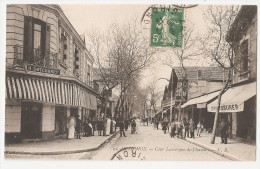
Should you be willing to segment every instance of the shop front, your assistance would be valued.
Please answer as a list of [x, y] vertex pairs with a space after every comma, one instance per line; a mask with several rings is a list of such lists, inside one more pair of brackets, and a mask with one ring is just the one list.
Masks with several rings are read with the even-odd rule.
[[[219, 120], [225, 119], [225, 120], [229, 121], [230, 125], [231, 136], [234, 138], [240, 139], [248, 141], [251, 141], [256, 139], [256, 82], [253, 82], [245, 84], [231, 87], [222, 95], [221, 100], [219, 112], [220, 112]], [[217, 101], [217, 99], [207, 106], [208, 112], [216, 112], [217, 108], [218, 108]]]
[[[67, 120], [69, 116], [78, 116], [83, 120], [82, 111], [88, 112], [96, 109], [96, 99], [95, 95], [91, 93], [78, 84], [72, 81], [35, 76], [25, 75], [14, 73], [7, 73], [6, 78], [6, 114], [5, 129], [6, 141], [7, 143], [18, 142], [29, 139], [34, 139], [47, 140], [66, 135], [67, 131]], [[86, 116], [91, 113], [85, 113], [84, 116]], [[93, 112], [91, 116], [94, 116]]]
[[198, 124], [198, 122], [201, 122], [204, 126], [204, 127], [207, 131], [211, 131], [214, 121], [214, 113], [208, 113], [207, 110], [207, 104], [208, 104], [217, 98], [219, 91], [214, 91], [216, 92], [209, 93], [192, 99], [187, 102], [180, 107], [183, 108], [183, 118], [186, 118], [186, 120], [191, 119], [196, 123], [194, 124]]

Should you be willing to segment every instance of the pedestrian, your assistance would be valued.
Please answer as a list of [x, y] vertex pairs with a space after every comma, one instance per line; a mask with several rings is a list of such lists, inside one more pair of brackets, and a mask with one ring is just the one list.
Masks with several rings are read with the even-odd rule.
[[68, 132], [68, 139], [74, 139], [74, 135], [75, 131], [76, 120], [74, 116], [73, 117], [72, 115], [68, 117], [68, 124], [67, 122], [68, 126], [67, 124]]
[[97, 123], [95, 118], [93, 118], [91, 122], [92, 126], [92, 135], [94, 136], [95, 135], [96, 127], [96, 123]]
[[116, 122], [114, 118], [112, 120], [112, 133], [113, 135], [116, 131]]
[[190, 118], [189, 124], [190, 138], [195, 138], [194, 135], [195, 124], [193, 120], [191, 119]]
[[173, 138], [174, 138], [176, 129], [176, 124], [174, 120], [173, 121], [171, 124], [170, 128], [171, 128], [170, 132], [170, 136]]
[[124, 130], [124, 121], [122, 119], [119, 124], [120, 130], [120, 137], [122, 137], [122, 134], [125, 138], [126, 136]]
[[157, 120], [156, 118], [156, 128], [158, 131], [159, 122], [158, 118]]
[[131, 134], [135, 134], [136, 132], [136, 123], [134, 119], [133, 119], [131, 123]]
[[178, 138], [182, 138], [183, 137], [182, 134], [183, 124], [182, 119], [179, 123], [178, 121], [177, 130], [177, 136]]
[[98, 136], [101, 136], [102, 128], [102, 122], [100, 118], [98, 118], [97, 124]]
[[88, 122], [87, 119], [85, 119], [83, 125], [83, 137], [87, 137], [88, 136], [89, 128]]
[[203, 126], [199, 120], [199, 123], [197, 125], [197, 136], [201, 137], [199, 136], [201, 136], [201, 131], [203, 128]]
[[127, 131], [128, 130], [129, 122], [127, 118], [124, 122], [125, 131]]
[[189, 123], [186, 119], [186, 118], [183, 119], [184, 133], [184, 139], [187, 137], [189, 137]]
[[81, 139], [80, 136], [81, 124], [81, 120], [80, 120], [78, 115], [77, 114], [76, 121], [76, 129], [75, 127], [76, 133], [76, 137], [77, 139]]
[[228, 125], [226, 121], [223, 119], [222, 120], [220, 124], [220, 129], [221, 143], [227, 144], [227, 138], [228, 134], [227, 133], [228, 129]]
[[109, 136], [110, 135], [110, 131], [111, 121], [109, 116], [106, 121], [106, 136]]
[[168, 123], [166, 122], [166, 118], [162, 123], [162, 129], [164, 132], [165, 135], [166, 133]]

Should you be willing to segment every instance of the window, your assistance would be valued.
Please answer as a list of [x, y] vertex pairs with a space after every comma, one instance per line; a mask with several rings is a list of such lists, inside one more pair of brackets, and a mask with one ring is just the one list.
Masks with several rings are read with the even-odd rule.
[[79, 77], [79, 73], [80, 67], [79, 68], [80, 62], [80, 57], [79, 59], [80, 53], [79, 48], [74, 42], [74, 74], [78, 77]]
[[63, 27], [60, 27], [60, 51], [59, 49], [60, 55], [60, 62], [61, 60], [62, 64], [66, 64], [66, 61], [68, 57], [67, 58], [68, 54], [68, 43], [69, 45], [68, 40], [69, 38], [67, 33], [66, 32]]
[[243, 41], [240, 47], [240, 55], [241, 53], [240, 60], [240, 71], [243, 72], [247, 72], [248, 70], [248, 40], [244, 40], [246, 41]]
[[197, 70], [197, 78], [199, 81], [202, 77], [202, 71], [201, 70]]
[[90, 76], [90, 68], [91, 70], [90, 65], [88, 65], [87, 70], [87, 84], [90, 85], [91, 85]]
[[28, 62], [29, 63], [34, 63], [36, 62], [44, 65], [44, 58], [46, 58], [47, 52], [45, 51], [49, 51], [50, 46], [48, 41], [45, 40], [49, 38], [50, 34], [50, 30], [48, 25], [44, 21], [29, 16], [25, 16], [24, 19], [24, 42], [23, 47], [24, 45], [23, 56], [23, 60]]

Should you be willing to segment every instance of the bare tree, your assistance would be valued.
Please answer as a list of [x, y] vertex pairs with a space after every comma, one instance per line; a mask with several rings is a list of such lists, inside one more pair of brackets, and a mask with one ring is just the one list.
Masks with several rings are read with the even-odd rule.
[[237, 25], [233, 25], [235, 19], [237, 15], [239, 7], [237, 6], [228, 6], [209, 6], [204, 14], [204, 18], [207, 23], [208, 32], [206, 36], [200, 39], [202, 49], [204, 52], [204, 56], [211, 59], [216, 64], [221, 67], [228, 72], [228, 76], [224, 79], [225, 83], [222, 89], [219, 94], [218, 99], [218, 107], [215, 116], [211, 144], [215, 143], [216, 130], [221, 100], [222, 95], [227, 88], [229, 83], [231, 82], [231, 73], [233, 69], [237, 69], [234, 63], [234, 47], [231, 41], [226, 41], [227, 36], [231, 26], [239, 26]]
[[[92, 32], [89, 36], [91, 50], [96, 60], [96, 64], [98, 68], [97, 74], [101, 77], [101, 80], [105, 86], [103, 90], [103, 95], [105, 106], [108, 101], [108, 97], [104, 94], [118, 86], [120, 86], [121, 90], [120, 95], [120, 103], [115, 107], [123, 109], [123, 107], [125, 100], [126, 89], [131, 85], [138, 76], [143, 69], [149, 64], [156, 50], [149, 47], [149, 38], [144, 36], [141, 28], [136, 19], [134, 19], [124, 25], [112, 24], [106, 34], [101, 34], [97, 32]], [[103, 114], [106, 119], [106, 107]]]
[[[169, 66], [173, 69], [174, 69], [173, 64], [176, 63], [176, 59], [178, 61], [181, 69], [180, 75], [183, 76], [179, 80], [179, 84], [180, 84], [176, 89], [176, 91], [180, 91], [181, 97], [178, 107], [179, 108], [178, 119], [179, 120], [180, 120], [181, 110], [182, 101], [184, 100], [183, 92], [187, 86], [187, 71], [185, 67], [185, 62], [188, 61], [192, 61], [196, 57], [201, 55], [202, 53], [201, 49], [197, 47], [199, 43], [199, 40], [198, 35], [195, 35], [194, 30], [194, 26], [191, 22], [187, 28], [184, 29], [183, 38], [183, 47], [179, 49], [180, 48], [174, 48], [172, 49], [173, 55], [170, 55], [164, 62], [165, 65]], [[171, 85], [173, 82], [169, 81]]]

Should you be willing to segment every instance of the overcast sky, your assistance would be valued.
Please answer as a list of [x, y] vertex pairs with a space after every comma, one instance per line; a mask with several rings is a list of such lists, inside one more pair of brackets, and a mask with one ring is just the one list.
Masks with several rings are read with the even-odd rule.
[[[101, 31], [106, 31], [111, 23], [122, 23], [126, 22], [135, 17], [140, 18], [140, 21], [142, 16], [145, 11], [149, 6], [148, 4], [140, 5], [128, 5], [124, 4], [118, 5], [86, 4], [74, 5], [68, 4], [70, 5], [60, 5], [64, 12], [67, 17], [78, 32], [80, 34], [86, 34], [93, 29], [97, 29]], [[150, 66], [144, 73], [144, 77], [142, 83], [145, 86], [152, 82], [153, 79], [165, 78], [169, 79], [171, 71], [171, 68], [162, 64], [162, 62], [166, 56], [172, 54], [169, 52], [165, 52], [157, 55], [158, 61]], [[190, 8], [185, 10], [185, 18], [190, 21], [194, 23], [194, 27], [195, 33], [201, 34], [206, 31], [206, 26], [204, 22], [202, 14], [206, 7], [205, 5], [200, 5], [196, 7]], [[157, 90], [163, 92], [164, 88], [168, 83], [166, 80], [158, 80], [156, 84]], [[202, 59], [198, 58], [197, 62], [186, 62], [186, 66], [196, 66], [205, 65]], [[177, 60], [174, 64], [174, 66], [178, 66], [179, 64]], [[159, 100], [157, 105], [159, 104], [160, 100]]]

